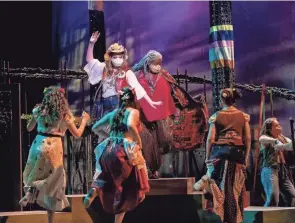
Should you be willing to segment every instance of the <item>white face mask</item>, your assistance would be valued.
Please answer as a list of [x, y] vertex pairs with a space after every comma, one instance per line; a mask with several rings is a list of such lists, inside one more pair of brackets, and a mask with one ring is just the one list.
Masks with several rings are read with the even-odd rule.
[[124, 63], [123, 58], [111, 58], [111, 61], [114, 67], [120, 67], [123, 63], [123, 61]]
[[155, 65], [151, 64], [150, 63], [149, 68], [152, 73], [159, 73], [161, 70], [161, 65]]

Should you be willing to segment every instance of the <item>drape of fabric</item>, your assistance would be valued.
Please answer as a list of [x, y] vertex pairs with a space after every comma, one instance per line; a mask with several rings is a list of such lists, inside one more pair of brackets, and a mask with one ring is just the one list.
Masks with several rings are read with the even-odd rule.
[[107, 213], [115, 214], [122, 213], [133, 209], [138, 206], [140, 202], [142, 202], [144, 198], [144, 194], [148, 192], [150, 188], [148, 181], [147, 169], [141, 151], [135, 142], [120, 138], [108, 138], [101, 143], [100, 143], [95, 150], [96, 160], [96, 172], [93, 179], [92, 187], [96, 188], [99, 192], [99, 196], [104, 209]]
[[41, 206], [49, 210], [60, 211], [70, 205], [65, 195], [66, 177], [63, 162], [63, 146], [61, 137], [63, 137], [68, 127], [68, 123], [74, 122], [75, 119], [71, 112], [69, 111], [64, 118], [48, 126], [43, 123], [38, 115], [38, 106], [33, 111], [33, 115], [36, 119], [37, 123], [37, 129], [39, 133], [32, 144], [30, 150], [26, 166], [23, 174], [24, 192], [34, 191], [34, 197], [28, 202], [32, 203], [36, 202]]
[[170, 85], [162, 75], [161, 73], [159, 74], [153, 74], [151, 77], [151, 82], [154, 83], [154, 86], [150, 86], [150, 84], [147, 78], [141, 71], [137, 77], [139, 82], [143, 87], [149, 96], [153, 101], [162, 101], [163, 103], [157, 110], [157, 111], [148, 104], [146, 100], [143, 99], [139, 100], [139, 103], [145, 116], [147, 120], [151, 122], [165, 119], [176, 112], [175, 104], [171, 95], [171, 89]]
[[243, 213], [244, 211], [243, 202], [245, 190], [244, 184], [246, 177], [246, 168], [244, 164], [242, 164], [226, 160], [227, 159], [220, 159], [216, 158], [211, 160], [211, 162], [207, 166], [208, 169], [207, 174], [210, 178], [209, 183], [209, 190], [212, 195], [212, 200], [208, 200], [207, 204], [207, 208], [212, 208], [215, 213], [220, 216], [220, 217], [223, 222], [234, 223], [239, 223], [243, 222]]
[[49, 137], [37, 135], [30, 149], [29, 156], [23, 174], [24, 189], [26, 193], [31, 187], [37, 190], [33, 190], [36, 192], [30, 202], [31, 203], [37, 202], [40, 206], [46, 209], [56, 211], [60, 211], [70, 205], [65, 195], [66, 179], [65, 172], [63, 166], [63, 150], [61, 138], [57, 137]]
[[177, 108], [177, 111], [173, 118], [174, 125], [173, 126], [173, 148], [177, 150], [188, 150], [197, 148], [202, 145], [203, 145], [205, 132], [206, 132], [208, 128], [208, 124], [207, 120], [208, 120], [207, 108], [205, 102], [204, 104], [199, 101], [195, 100], [194, 102], [195, 104], [194, 108], [190, 109], [191, 108]]
[[142, 142], [143, 148], [143, 154], [145, 158], [148, 168], [151, 172], [159, 170], [161, 166], [161, 164], [162, 152], [158, 142], [157, 127], [157, 123], [155, 122], [151, 122], [153, 123], [146, 123], [142, 125], [142, 132], [141, 130], [140, 135]]

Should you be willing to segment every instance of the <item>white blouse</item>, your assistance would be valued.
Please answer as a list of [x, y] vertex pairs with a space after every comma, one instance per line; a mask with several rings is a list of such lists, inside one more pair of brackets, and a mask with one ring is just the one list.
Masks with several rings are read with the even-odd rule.
[[[102, 80], [103, 72], [106, 65], [104, 62], [100, 62], [100, 61], [96, 59], [92, 59], [84, 68], [88, 75], [88, 80], [90, 83], [90, 84], [94, 85], [98, 83]], [[128, 70], [125, 75], [126, 80], [130, 87], [134, 89], [136, 94], [137, 100], [139, 100], [145, 96], [146, 95], [146, 91], [144, 89], [140, 84], [132, 70]]]

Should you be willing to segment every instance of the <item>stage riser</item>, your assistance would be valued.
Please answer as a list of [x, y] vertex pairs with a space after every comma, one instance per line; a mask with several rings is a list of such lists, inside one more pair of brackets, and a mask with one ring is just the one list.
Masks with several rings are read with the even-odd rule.
[[244, 214], [245, 216], [244, 223], [291, 223], [295, 222], [295, 209], [291, 209], [292, 210], [267, 211], [245, 211]]
[[[43, 214], [36, 214], [24, 215], [8, 216], [0, 217], [0, 223], [46, 223], [47, 221], [47, 216], [46, 212]], [[73, 223], [72, 214], [70, 213], [58, 213], [56, 214], [55, 223]], [[19, 213], [21, 212], [16, 212]]]

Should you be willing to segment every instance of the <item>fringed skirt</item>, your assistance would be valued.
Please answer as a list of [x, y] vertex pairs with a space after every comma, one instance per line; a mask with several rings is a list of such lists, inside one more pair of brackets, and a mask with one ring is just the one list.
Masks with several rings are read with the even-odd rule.
[[135, 143], [121, 138], [108, 138], [99, 144], [95, 151], [97, 161], [96, 164], [96, 172], [93, 181], [92, 186], [98, 190], [100, 199], [103, 207], [107, 213], [116, 214], [126, 212], [136, 208], [139, 204], [144, 199], [145, 195], [150, 189], [148, 181], [147, 171], [145, 161], [139, 148]]
[[32, 203], [37, 202], [37, 204], [46, 209], [56, 211], [60, 211], [70, 205], [65, 195], [66, 182], [66, 178], [64, 169], [63, 164], [63, 152], [62, 141], [60, 137], [49, 137], [45, 136], [37, 135], [34, 141], [31, 146], [27, 162], [23, 174], [24, 190], [25, 192], [30, 191], [34, 193], [32, 199], [28, 202]]
[[[246, 176], [246, 167], [243, 162], [234, 161], [233, 156], [229, 159], [225, 159], [225, 156], [214, 156], [212, 151], [210, 158], [210, 163], [206, 164], [208, 169], [207, 174], [210, 179], [209, 182], [209, 191], [212, 195], [211, 199], [208, 200], [207, 204], [207, 208], [212, 208], [215, 213], [220, 216], [221, 220], [228, 223], [239, 223], [243, 222], [243, 216], [244, 208], [243, 199], [245, 195], [245, 185], [244, 187]], [[213, 151], [215, 148], [215, 152], [218, 148], [225, 149], [234, 149], [234, 147], [227, 148], [227, 146], [213, 146]], [[240, 161], [242, 160], [243, 152], [239, 155], [235, 152], [230, 155], [236, 154], [236, 160]], [[239, 148], [237, 146], [237, 151]]]

